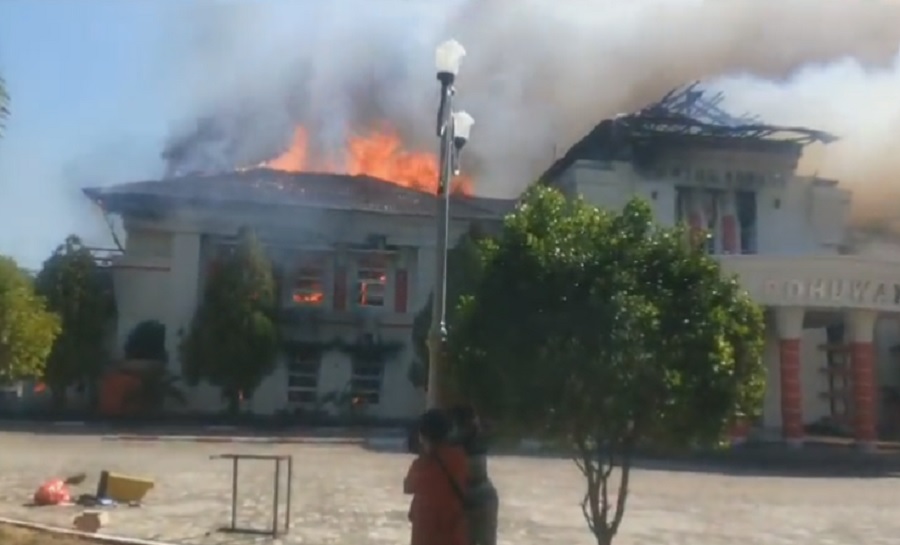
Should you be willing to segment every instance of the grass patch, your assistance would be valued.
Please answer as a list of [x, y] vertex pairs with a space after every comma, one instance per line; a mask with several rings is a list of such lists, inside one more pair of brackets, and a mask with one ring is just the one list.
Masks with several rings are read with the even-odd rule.
[[23, 528], [8, 525], [0, 524], [0, 544], [5, 545], [88, 545], [90, 540], [76, 536], [66, 535], [60, 535], [49, 532]]

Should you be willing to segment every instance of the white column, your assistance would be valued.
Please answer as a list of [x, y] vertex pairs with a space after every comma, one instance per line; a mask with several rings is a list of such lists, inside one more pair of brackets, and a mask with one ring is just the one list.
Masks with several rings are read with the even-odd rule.
[[846, 313], [848, 332], [850, 342], [863, 342], [870, 343], [874, 341], [875, 324], [878, 317], [878, 312], [871, 310], [853, 310]]
[[801, 338], [803, 333], [803, 326], [805, 314], [805, 308], [801, 307], [775, 307], [775, 318], [776, 330], [780, 338]]

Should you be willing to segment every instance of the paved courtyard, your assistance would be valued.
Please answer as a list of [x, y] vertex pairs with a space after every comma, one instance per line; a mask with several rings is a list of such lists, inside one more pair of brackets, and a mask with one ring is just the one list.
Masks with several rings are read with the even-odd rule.
[[[400, 483], [410, 459], [409, 455], [368, 452], [353, 446], [277, 445], [234, 445], [162, 442], [158, 443], [103, 442], [97, 437], [0, 434], [0, 516], [66, 526], [76, 511], [75, 507], [37, 508], [24, 506], [38, 484], [48, 477], [88, 471], [88, 482], [74, 493], [91, 492], [101, 469], [151, 476], [158, 482], [142, 508], [117, 507], [112, 515], [109, 533], [181, 544], [243, 544], [271, 540], [216, 533], [214, 529], [227, 521], [229, 511], [230, 463], [209, 460], [209, 455], [226, 452], [287, 453], [295, 457], [292, 532], [278, 541], [287, 544], [400, 544], [408, 542], [407, 499], [400, 492]], [[617, 544], [682, 545], [877, 544], [900, 543], [900, 480], [889, 478], [857, 478], [767, 477], [679, 471], [636, 470], [628, 512]], [[501, 543], [511, 545], [592, 544], [580, 513], [581, 478], [569, 461], [499, 456], [490, 466], [502, 495]], [[241, 523], [264, 527], [270, 523], [271, 467], [260, 462], [247, 468], [239, 484]]]

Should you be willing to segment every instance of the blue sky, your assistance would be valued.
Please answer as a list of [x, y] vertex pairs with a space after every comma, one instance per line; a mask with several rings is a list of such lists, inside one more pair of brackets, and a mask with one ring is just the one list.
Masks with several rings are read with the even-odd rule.
[[172, 3], [152, 0], [0, 0], [0, 73], [5, 78], [12, 100], [12, 114], [0, 146], [0, 253], [13, 256], [29, 267], [37, 267], [67, 234], [75, 231], [95, 243], [106, 243], [104, 223], [79, 192], [81, 186], [154, 175], [159, 168], [157, 157], [169, 120], [164, 90], [171, 81], [158, 57]]
[[[211, 104], [240, 92], [263, 93], [289, 71], [293, 57], [305, 50], [324, 61], [325, 75], [340, 80], [329, 57], [317, 54], [344, 45], [342, 35], [357, 36], [357, 26], [377, 39], [380, 34], [395, 36], [384, 29], [400, 24], [414, 38], [429, 28], [425, 16], [438, 14], [431, 22], [437, 24], [444, 9], [434, 10], [431, 4], [401, 0], [357, 1], [281, 0], [0, 0], [0, 70], [10, 90], [12, 115], [0, 145], [0, 254], [12, 255], [28, 268], [37, 268], [68, 233], [77, 233], [91, 244], [110, 246], [108, 230], [98, 211], [80, 193], [82, 187], [158, 178], [164, 171], [159, 155], [173, 123], [183, 126]], [[441, 0], [441, 6], [452, 6], [455, 0]]]

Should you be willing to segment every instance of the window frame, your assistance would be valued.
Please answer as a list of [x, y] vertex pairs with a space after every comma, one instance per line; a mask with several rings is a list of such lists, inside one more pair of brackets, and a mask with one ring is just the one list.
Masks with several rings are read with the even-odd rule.
[[[286, 364], [287, 378], [285, 382], [288, 404], [294, 406], [305, 406], [314, 405], [318, 400], [318, 388], [321, 380], [322, 362], [322, 355], [310, 356], [297, 356], [290, 357]], [[295, 378], [301, 382], [311, 380], [312, 384], [305, 384], [294, 385], [290, 382]], [[297, 394], [296, 400], [293, 394]]]
[[[380, 404], [383, 393], [384, 377], [384, 365], [380, 363], [358, 362], [352, 362], [351, 367], [350, 389], [354, 400], [361, 399], [368, 405], [376, 405]], [[372, 374], [370, 371], [376, 371]]]
[[741, 254], [746, 255], [755, 255], [758, 251], [759, 195], [757, 191], [745, 190], [737, 190], [734, 192], [735, 204], [735, 215], [740, 231], [740, 236]]
[[[286, 292], [285, 297], [287, 304], [297, 307], [310, 308], [324, 308], [328, 303], [327, 274], [325, 264], [314, 261], [307, 261], [295, 266], [291, 267], [285, 283]], [[319, 302], [297, 300], [298, 293], [301, 297], [304, 295], [313, 296], [317, 291], [320, 296]], [[302, 287], [298, 286], [303, 282], [309, 282], [308, 286]]]
[[[390, 266], [386, 259], [369, 257], [364, 257], [357, 260], [355, 273], [354, 288], [354, 299], [356, 307], [361, 308], [381, 309], [389, 307], [389, 282]], [[366, 300], [373, 295], [370, 290], [374, 287], [381, 293], [374, 297], [380, 297], [380, 304], [372, 304]]]

